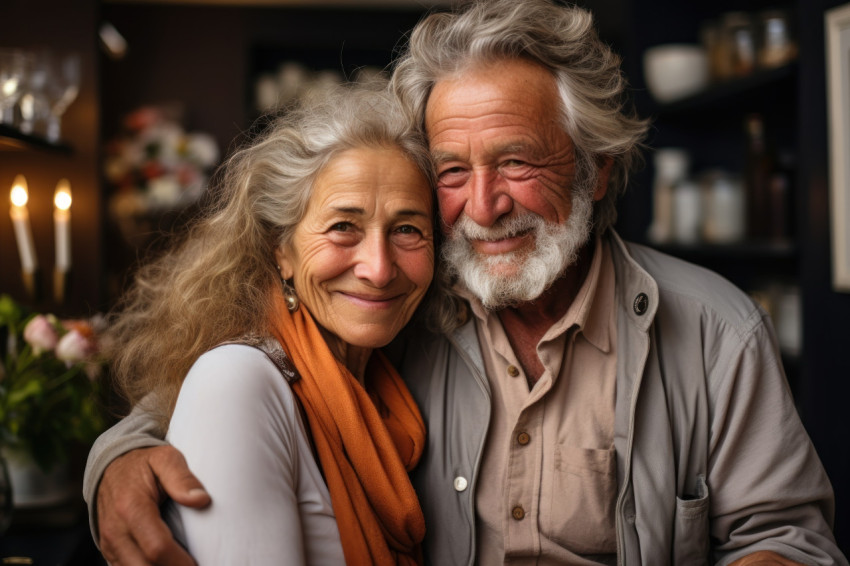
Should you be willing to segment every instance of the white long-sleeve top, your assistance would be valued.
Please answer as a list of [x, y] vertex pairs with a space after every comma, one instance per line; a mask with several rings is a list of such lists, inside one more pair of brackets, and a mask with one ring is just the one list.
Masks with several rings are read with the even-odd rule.
[[179, 541], [186, 546], [199, 565], [329, 565], [344, 564], [339, 533], [327, 488], [312, 450], [309, 435], [293, 392], [281, 373], [264, 352], [250, 346], [230, 344], [218, 347], [202, 355], [191, 368], [182, 386], [166, 439], [183, 453], [190, 468], [211, 495], [212, 505], [198, 511], [169, 502], [163, 514]]

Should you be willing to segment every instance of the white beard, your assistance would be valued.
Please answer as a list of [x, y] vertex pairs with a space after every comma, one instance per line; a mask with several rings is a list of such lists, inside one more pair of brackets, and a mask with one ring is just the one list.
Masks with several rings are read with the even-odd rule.
[[[589, 191], [573, 191], [570, 216], [565, 224], [548, 223], [539, 215], [532, 213], [499, 219], [492, 227], [482, 227], [463, 215], [459, 217], [444, 245], [442, 254], [450, 271], [457, 276], [462, 284], [481, 301], [486, 310], [495, 310], [538, 299], [577, 260], [579, 252], [589, 239], [592, 228], [593, 199]], [[509, 252], [497, 255], [479, 255], [472, 247], [470, 239], [495, 240], [513, 236], [529, 229], [534, 242], [532, 251]]]

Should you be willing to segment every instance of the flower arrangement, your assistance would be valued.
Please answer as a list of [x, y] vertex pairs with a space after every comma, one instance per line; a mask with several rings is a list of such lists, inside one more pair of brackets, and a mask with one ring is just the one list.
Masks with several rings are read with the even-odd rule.
[[100, 407], [99, 378], [103, 365], [98, 356], [97, 332], [103, 329], [102, 316], [88, 320], [60, 320], [50, 314], [26, 313], [24, 308], [7, 295], [0, 295], [0, 444], [10, 449], [27, 451], [42, 470], [46, 471], [67, 460], [73, 442], [90, 443], [104, 429], [105, 420]]
[[[104, 176], [114, 190], [109, 202], [109, 210], [125, 237], [132, 243], [140, 221], [148, 216], [182, 209], [196, 202], [204, 192], [210, 173], [219, 160], [218, 146], [211, 135], [204, 133], [187, 133], [180, 123], [180, 112], [170, 107], [144, 106], [125, 116], [122, 132], [106, 145]], [[150, 228], [143, 221], [142, 228]]]

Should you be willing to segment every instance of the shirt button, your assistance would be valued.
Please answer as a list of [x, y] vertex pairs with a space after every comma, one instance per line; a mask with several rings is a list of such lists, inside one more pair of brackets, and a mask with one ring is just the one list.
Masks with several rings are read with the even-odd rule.
[[512, 510], [512, 517], [516, 520], [518, 521], [523, 519], [525, 515], [524, 509], [520, 506], [515, 506]]
[[509, 365], [507, 368], [507, 372], [509, 376], [514, 377], [516, 377], [520, 375], [520, 371], [517, 367], [513, 365]]
[[464, 491], [467, 487], [468, 483], [467, 479], [461, 476], [457, 476], [454, 480], [453, 484], [456, 491], [460, 492]]
[[521, 445], [523, 446], [527, 445], [530, 441], [530, 435], [526, 432], [520, 432], [517, 436], [517, 442]]

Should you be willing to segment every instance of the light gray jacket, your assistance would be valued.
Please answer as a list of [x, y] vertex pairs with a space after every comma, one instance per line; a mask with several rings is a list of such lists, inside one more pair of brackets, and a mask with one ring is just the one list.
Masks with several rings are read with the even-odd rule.
[[[615, 439], [620, 487], [616, 508], [618, 563], [627, 566], [725, 564], [758, 550], [771, 550], [803, 564], [848, 565], [830, 534], [835, 502], [829, 480], [799, 419], [782, 368], [775, 336], [764, 312], [734, 286], [713, 273], [640, 246], [626, 245], [612, 232], [610, 240], [615, 267], [618, 316], [618, 347]], [[443, 566], [472, 565], [475, 561], [474, 498], [482, 450], [490, 416], [490, 393], [473, 322], [447, 336], [408, 331], [389, 350], [419, 404], [428, 427], [428, 445], [413, 478], [426, 516], [426, 553], [431, 564]], [[108, 462], [131, 448], [162, 443], [143, 414], [134, 414], [103, 435], [90, 452], [83, 492], [92, 513], [97, 484]]]
[[[771, 550], [804, 564], [847, 564], [830, 533], [835, 504], [830, 483], [799, 419], [782, 368], [776, 340], [766, 314], [743, 293], [714, 273], [640, 246], [627, 245], [612, 232], [610, 241], [615, 268], [618, 339], [615, 438], [620, 488], [615, 511], [619, 564], [630, 566], [725, 564], [758, 550]], [[448, 337], [415, 332], [415, 339], [397, 341], [391, 354], [421, 408], [429, 432], [425, 455], [412, 476], [426, 516], [428, 558], [434, 565], [472, 565], [475, 561], [474, 503], [479, 466], [490, 417], [490, 393], [474, 325], [472, 321]]]

